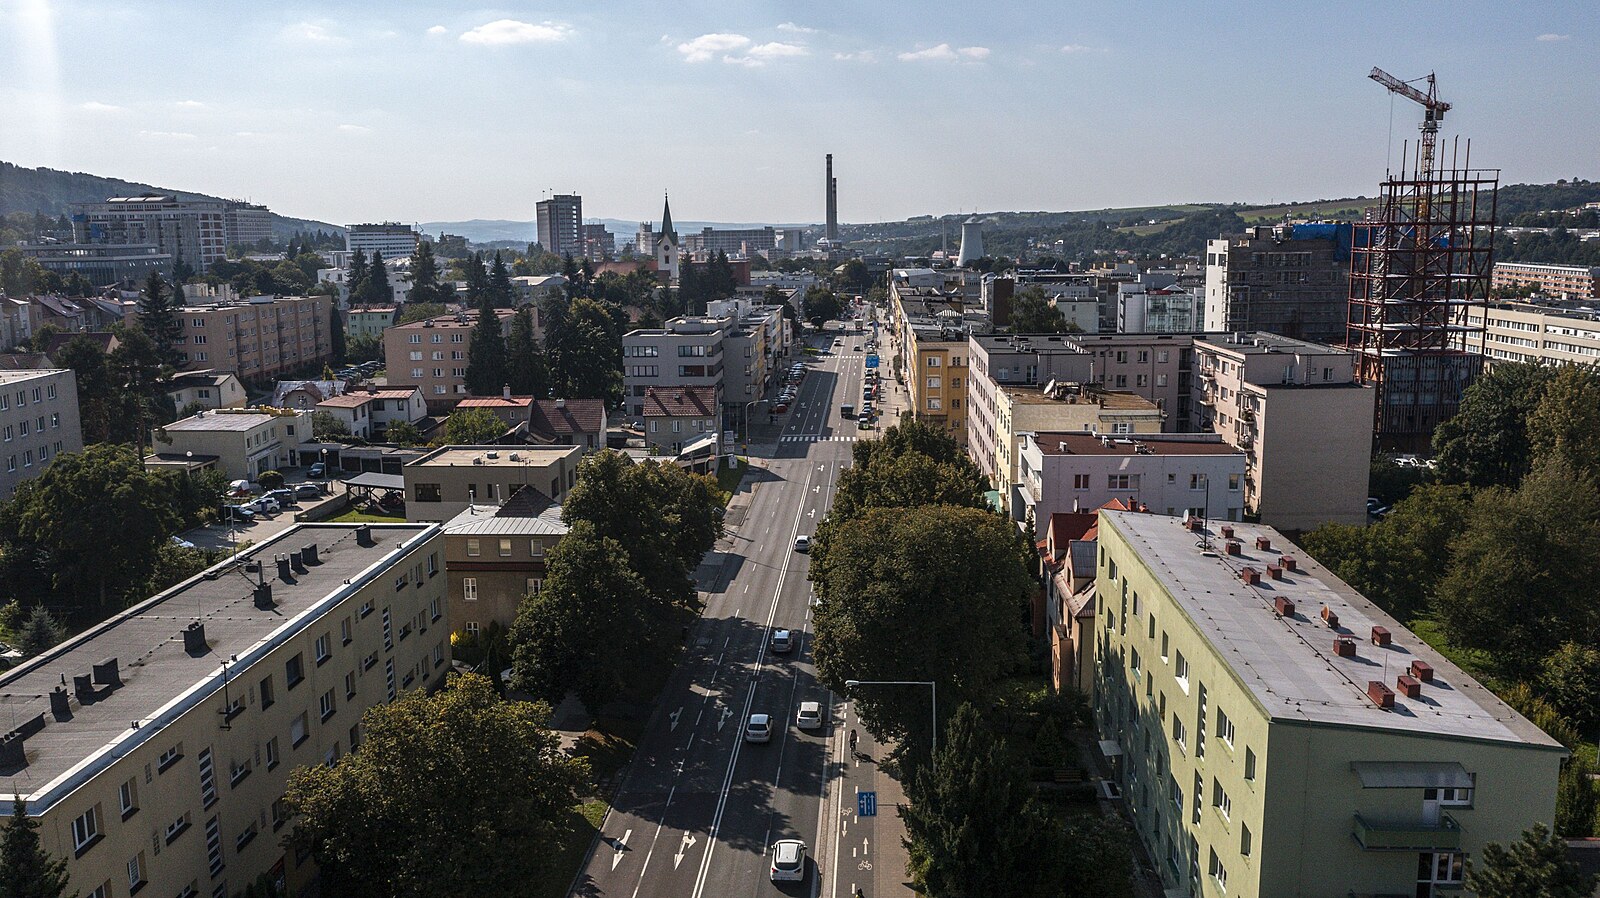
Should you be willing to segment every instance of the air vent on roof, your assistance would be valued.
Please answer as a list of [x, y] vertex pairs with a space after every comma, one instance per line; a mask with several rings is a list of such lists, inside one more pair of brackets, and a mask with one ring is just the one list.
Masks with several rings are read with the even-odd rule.
[[306, 565], [315, 565], [320, 563], [319, 558], [319, 550], [316, 543], [306, 544], [302, 551], [302, 555]]
[[1240, 570], [1240, 577], [1243, 583], [1254, 586], [1259, 584], [1260, 580], [1260, 572], [1252, 567], [1246, 566]]
[[71, 711], [69, 694], [63, 686], [56, 686], [49, 695], [52, 714], [59, 720], [71, 717]]
[[117, 657], [110, 657], [92, 666], [93, 681], [98, 685], [105, 686], [115, 689], [122, 685], [119, 672], [119, 663]]
[[1275, 564], [1269, 564], [1266, 568], [1267, 573], [1269, 578], [1273, 580], [1282, 580], [1283, 572], [1281, 567]]
[[1257, 550], [1264, 551], [1271, 551], [1271, 542], [1268, 537], [1258, 535], [1255, 540], [1255, 546]]
[[81, 703], [87, 700], [92, 700], [96, 697], [97, 691], [93, 683], [93, 677], [89, 674], [79, 674], [73, 676], [74, 693]]
[[365, 547], [369, 547], [374, 544], [370, 525], [363, 524], [356, 527], [355, 534], [358, 545]]
[[291, 570], [290, 559], [286, 556], [279, 556], [275, 558], [278, 579], [287, 583], [293, 582], [293, 577]]
[[1380, 681], [1368, 681], [1367, 693], [1370, 699], [1382, 709], [1393, 709], [1395, 700], [1395, 693], [1387, 685]]
[[268, 582], [259, 584], [254, 588], [253, 601], [255, 607], [262, 610], [270, 610], [276, 606], [272, 597], [272, 584]]
[[292, 570], [297, 573], [305, 573], [306, 569], [301, 551], [297, 550], [289, 553], [289, 563]]
[[26, 739], [44, 728], [44, 722], [42, 712], [23, 724], [0, 737], [0, 768], [9, 772], [27, 766], [25, 750]]
[[1323, 620], [1327, 623], [1330, 628], [1337, 629], [1339, 626], [1339, 616], [1328, 606], [1323, 606], [1320, 613]]
[[1297, 570], [1297, 562], [1292, 556], [1284, 555], [1279, 557], [1279, 564], [1287, 571], [1293, 572]]
[[1392, 637], [1390, 632], [1386, 627], [1374, 625], [1371, 629], [1371, 641], [1373, 645], [1380, 646], [1387, 646], [1391, 644]]
[[1274, 607], [1277, 614], [1286, 617], [1294, 617], [1296, 612], [1296, 605], [1292, 600], [1285, 597], [1280, 596], [1274, 599]]
[[1221, 526], [1220, 531], [1224, 539], [1233, 539], [1235, 530], [1233, 526], [1225, 524]]
[[190, 623], [182, 632], [185, 652], [194, 655], [204, 654], [207, 650], [207, 645], [204, 624], [198, 620]]
[[1230, 539], [1225, 541], [1225, 552], [1227, 555], [1234, 556], [1240, 555], [1242, 551], [1242, 544], [1239, 540]]
[[1415, 699], [1420, 698], [1421, 692], [1421, 685], [1418, 680], [1408, 675], [1402, 674], [1397, 677], [1396, 688], [1402, 694], [1411, 699]]

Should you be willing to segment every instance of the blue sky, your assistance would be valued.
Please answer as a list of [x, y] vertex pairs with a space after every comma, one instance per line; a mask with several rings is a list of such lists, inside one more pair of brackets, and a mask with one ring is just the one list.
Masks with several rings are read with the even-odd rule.
[[[1600, 22], [1592, 2], [1313, 3], [848, 2], [592, 2], [542, 4], [169, 2], [0, 0], [0, 158], [260, 201], [280, 212], [342, 223], [359, 220], [527, 219], [545, 190], [581, 192], [589, 216], [654, 218], [668, 190], [679, 219], [815, 221], [822, 217], [822, 154], [834, 152], [842, 219], [865, 222], [971, 209], [1076, 209], [1188, 201], [1287, 201], [1369, 193], [1383, 173], [1391, 130], [1391, 100], [1365, 73], [1375, 64], [1408, 79], [1436, 69], [1450, 112], [1444, 132], [1472, 137], [1475, 163], [1503, 169], [1505, 182], [1600, 176]], [[1415, 133], [1418, 110], [1403, 100], [1392, 105], [1394, 143]]]

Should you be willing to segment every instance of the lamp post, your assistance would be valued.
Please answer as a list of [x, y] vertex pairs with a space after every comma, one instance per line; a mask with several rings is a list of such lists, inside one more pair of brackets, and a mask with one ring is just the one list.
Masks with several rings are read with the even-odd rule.
[[756, 398], [744, 404], [744, 443], [747, 453], [750, 440], [749, 433], [751, 406], [765, 400], [761, 398]]
[[848, 689], [853, 689], [859, 686], [928, 686], [931, 692], [932, 721], [930, 762], [934, 773], [938, 770], [936, 761], [938, 736], [937, 709], [937, 690], [935, 681], [873, 681], [847, 680], [845, 684]]

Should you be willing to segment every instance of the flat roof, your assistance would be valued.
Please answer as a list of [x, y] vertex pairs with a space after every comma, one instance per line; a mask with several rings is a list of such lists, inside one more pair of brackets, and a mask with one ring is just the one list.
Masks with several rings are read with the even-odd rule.
[[1017, 404], [1047, 405], [1095, 405], [1104, 409], [1126, 411], [1159, 411], [1159, 407], [1149, 400], [1132, 392], [1092, 390], [1077, 397], [1078, 401], [1074, 403], [1068, 399], [1052, 398], [1037, 386], [996, 385]]
[[291, 423], [299, 416], [283, 415], [251, 411], [208, 411], [165, 425], [164, 429], [169, 432], [177, 431], [198, 432], [243, 432], [268, 423], [275, 419], [285, 419]]
[[12, 383], [59, 374], [68, 369], [54, 368], [43, 368], [40, 369], [0, 370], [0, 383]]
[[1319, 354], [1350, 354], [1348, 350], [1262, 331], [1238, 333], [1208, 333], [1195, 336], [1195, 344], [1204, 343], [1223, 349], [1247, 355], [1289, 351]]
[[1044, 455], [1120, 456], [1141, 454], [1171, 456], [1194, 455], [1242, 455], [1242, 451], [1216, 439], [1143, 440], [1125, 437], [1102, 437], [1078, 432], [1039, 432], [1031, 435]]
[[[1101, 540], [1108, 525], [1124, 537], [1233, 674], [1274, 720], [1364, 728], [1495, 742], [1512, 742], [1565, 751], [1560, 745], [1377, 606], [1328, 571], [1270, 526], [1212, 523], [1209, 552], [1197, 545], [1200, 535], [1185, 528], [1178, 517], [1101, 510]], [[1396, 678], [1418, 659], [1433, 667], [1433, 681], [1421, 685], [1420, 699], [1396, 694], [1393, 710], [1384, 710], [1367, 697], [1367, 682], [1378, 679], [1394, 690]], [[1296, 569], [1273, 581], [1265, 569], [1282, 555], [1294, 557]], [[1230, 526], [1242, 545], [1241, 555], [1226, 555], [1220, 526]], [[1392, 643], [1380, 648], [1369, 639], [1373, 625], [1388, 628]], [[1336, 655], [1335, 640], [1341, 635], [1354, 638], [1355, 656]], [[1296, 605], [1293, 617], [1277, 615], [1273, 602], [1278, 597], [1291, 599]], [[1262, 575], [1258, 586], [1245, 585], [1239, 572], [1248, 565]], [[1320, 615], [1325, 606], [1337, 615], [1339, 629], [1332, 629]], [[1270, 540], [1271, 550], [1256, 549], [1257, 536]]]
[[568, 455], [582, 452], [582, 447], [559, 445], [507, 446], [496, 445], [478, 446], [452, 445], [440, 448], [406, 464], [406, 468], [422, 467], [481, 466], [518, 467], [526, 465], [542, 465]]
[[[379, 576], [398, 558], [436, 532], [437, 524], [372, 524], [373, 544], [359, 545], [354, 524], [299, 524], [210, 569], [221, 576], [198, 575], [105, 621], [0, 677], [0, 719], [22, 723], [42, 715], [43, 727], [24, 741], [25, 767], [0, 767], [0, 795], [20, 793], [30, 797], [29, 813], [36, 816], [139, 745], [158, 738], [165, 726], [223, 689], [221, 662], [235, 657], [227, 672], [242, 696], [242, 677], [273, 649], [320, 618], [330, 607]], [[91, 674], [94, 664], [116, 658], [120, 687], [99, 686], [86, 704], [75, 695], [74, 676]], [[286, 581], [278, 579], [274, 555], [298, 551], [312, 543], [318, 547], [318, 560]], [[245, 572], [246, 562], [260, 562], [275, 608], [256, 609], [253, 598], [257, 574]], [[194, 655], [184, 649], [183, 630], [196, 619], [203, 623], [206, 651]], [[63, 717], [52, 712], [49, 695], [66, 678], [71, 711]]]

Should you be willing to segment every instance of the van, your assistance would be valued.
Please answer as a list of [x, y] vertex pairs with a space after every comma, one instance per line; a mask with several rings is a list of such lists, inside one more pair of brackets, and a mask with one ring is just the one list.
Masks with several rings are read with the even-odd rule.
[[841, 405], [841, 417], [848, 418], [854, 417], [855, 413], [855, 408], [853, 404], [847, 403]]

